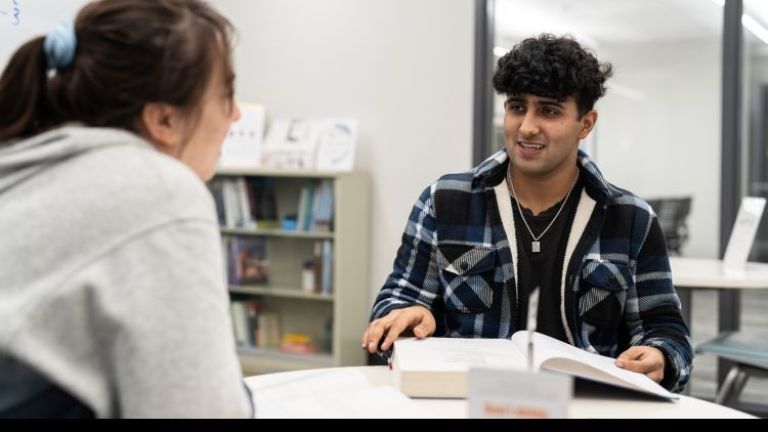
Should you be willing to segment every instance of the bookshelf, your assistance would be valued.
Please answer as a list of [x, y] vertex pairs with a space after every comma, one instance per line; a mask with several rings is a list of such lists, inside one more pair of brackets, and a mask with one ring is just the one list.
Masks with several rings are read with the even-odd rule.
[[[365, 364], [366, 354], [360, 348], [360, 336], [367, 322], [368, 253], [370, 210], [370, 180], [365, 174], [349, 173], [239, 169], [220, 169], [209, 185], [216, 201], [228, 274], [228, 280], [238, 352], [244, 374], [249, 375], [291, 370]], [[250, 244], [256, 244], [258, 258], [266, 269], [266, 280], [242, 278], [243, 256]], [[297, 352], [291, 342], [297, 340], [310, 352]], [[231, 216], [235, 208], [250, 214], [251, 218]], [[292, 219], [298, 227], [283, 226], [286, 218]], [[313, 275], [314, 284], [307, 285], [307, 271]], [[266, 212], [258, 203], [269, 202]], [[265, 194], [273, 196], [264, 201], [261, 197]], [[315, 196], [308, 198], [310, 188]], [[330, 269], [329, 276], [321, 269]], [[260, 218], [268, 213], [267, 220]]]

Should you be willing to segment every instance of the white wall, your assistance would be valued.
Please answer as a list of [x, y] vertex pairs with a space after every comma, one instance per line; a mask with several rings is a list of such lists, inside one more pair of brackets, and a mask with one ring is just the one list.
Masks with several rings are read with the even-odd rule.
[[45, 34], [52, 30], [57, 23], [62, 21], [66, 22], [73, 21], [79, 10], [83, 5], [89, 2], [89, 0], [41, 0], [13, 2], [9, 0], [0, 0], [0, 70], [4, 69], [12, 54], [22, 45], [31, 39]]
[[688, 222], [690, 238], [683, 250], [683, 255], [698, 257], [717, 257], [719, 237], [721, 110], [721, 46], [719, 40], [602, 46], [596, 50], [601, 60], [610, 61], [615, 67], [615, 75], [608, 83], [608, 93], [598, 104], [599, 118], [596, 133], [597, 161], [609, 181], [644, 198], [693, 195], [693, 203]]
[[370, 291], [373, 299], [390, 270], [411, 207], [421, 190], [442, 173], [465, 170], [471, 166], [471, 158], [474, 7], [471, 0], [214, 0], [213, 4], [233, 21], [241, 36], [236, 52], [238, 100], [264, 103], [269, 117], [354, 117], [359, 119], [359, 147], [356, 165], [359, 170], [370, 173], [373, 180], [371, 254], [371, 279], [369, 287], [359, 287]]

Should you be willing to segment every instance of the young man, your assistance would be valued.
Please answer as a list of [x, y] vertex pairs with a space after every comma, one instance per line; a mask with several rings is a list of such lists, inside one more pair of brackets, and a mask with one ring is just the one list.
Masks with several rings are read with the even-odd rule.
[[616, 365], [645, 374], [672, 391], [682, 391], [689, 378], [693, 353], [687, 328], [681, 317], [679, 300], [672, 285], [669, 262], [661, 229], [649, 205], [637, 197], [608, 183], [590, 158], [579, 149], [579, 142], [588, 136], [598, 119], [593, 104], [605, 93], [604, 81], [611, 75], [611, 65], [600, 63], [574, 40], [545, 34], [522, 42], [500, 60], [493, 81], [496, 90], [505, 95], [505, 148], [469, 172], [443, 176], [421, 194], [411, 213], [392, 271], [373, 306], [372, 321], [363, 335], [363, 348], [370, 352], [389, 349], [398, 336], [409, 330], [417, 337], [438, 336], [504, 338], [526, 328], [529, 304], [536, 304], [537, 331], [592, 352], [617, 358]]

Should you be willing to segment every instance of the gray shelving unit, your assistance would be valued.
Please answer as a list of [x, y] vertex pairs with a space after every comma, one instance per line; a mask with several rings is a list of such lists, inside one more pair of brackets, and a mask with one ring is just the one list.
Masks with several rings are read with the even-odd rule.
[[[217, 171], [217, 178], [257, 177], [270, 179], [275, 189], [278, 217], [296, 213], [302, 187], [312, 181], [329, 180], [333, 182], [333, 232], [286, 231], [279, 229], [235, 229], [222, 227], [221, 234], [227, 236], [259, 236], [266, 239], [269, 264], [269, 282], [264, 285], [246, 285], [230, 286], [230, 292], [239, 298], [253, 298], [266, 304], [269, 311], [277, 314], [281, 333], [289, 332], [309, 335], [315, 345], [330, 345], [330, 352], [319, 349], [317, 354], [297, 354], [284, 352], [276, 348], [239, 348], [238, 352], [244, 374], [249, 375], [301, 369], [363, 365], [366, 361], [366, 354], [360, 347], [360, 338], [367, 322], [368, 310], [370, 199], [370, 181], [367, 175], [359, 173], [347, 173], [261, 170], [227, 170]], [[301, 289], [301, 265], [304, 260], [312, 257], [315, 241], [331, 241], [333, 252], [332, 291], [328, 294], [307, 293]], [[330, 318], [332, 324], [330, 344], [327, 340], [327, 323]]]

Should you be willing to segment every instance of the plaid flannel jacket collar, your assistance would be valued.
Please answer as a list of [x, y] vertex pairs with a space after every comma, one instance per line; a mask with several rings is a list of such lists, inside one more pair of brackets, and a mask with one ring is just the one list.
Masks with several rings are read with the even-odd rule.
[[[596, 201], [600, 204], [605, 204], [611, 199], [621, 196], [622, 192], [607, 182], [597, 166], [583, 150], [579, 149], [577, 158], [582, 173], [586, 191]], [[483, 162], [478, 166], [472, 170], [474, 174], [472, 182], [473, 187], [493, 188], [503, 180], [508, 166], [509, 157], [505, 149], [502, 149]]]

